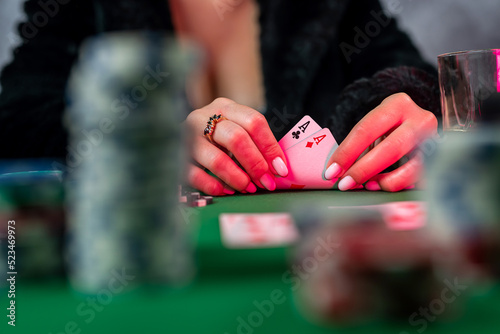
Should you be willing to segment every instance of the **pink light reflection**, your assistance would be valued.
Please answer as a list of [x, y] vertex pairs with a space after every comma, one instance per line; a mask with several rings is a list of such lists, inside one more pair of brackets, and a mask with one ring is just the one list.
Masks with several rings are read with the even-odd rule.
[[500, 49], [495, 49], [497, 50], [493, 50], [493, 52], [496, 56], [497, 64], [497, 92], [500, 92]]

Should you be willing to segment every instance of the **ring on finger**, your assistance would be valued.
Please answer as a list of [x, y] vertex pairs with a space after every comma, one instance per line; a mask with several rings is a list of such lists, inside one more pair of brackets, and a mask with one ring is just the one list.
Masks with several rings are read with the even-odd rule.
[[213, 136], [216, 126], [217, 123], [223, 120], [227, 120], [228, 119], [220, 114], [217, 115], [215, 113], [214, 115], [210, 117], [204, 130], [204, 135], [211, 143], [215, 144], [214, 139], [213, 141]]

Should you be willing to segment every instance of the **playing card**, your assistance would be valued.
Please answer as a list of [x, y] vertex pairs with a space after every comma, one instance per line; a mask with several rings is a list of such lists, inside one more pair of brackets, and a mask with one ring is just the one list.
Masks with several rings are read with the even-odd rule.
[[292, 146], [287, 150], [284, 151], [288, 164], [288, 168], [289, 172], [288, 176], [283, 178], [279, 177], [276, 178], [277, 189], [331, 189], [337, 180], [325, 180], [324, 173], [328, 160], [338, 146], [334, 138], [329, 129], [325, 128], [317, 132], [303, 140], [299, 143]]
[[412, 201], [413, 202], [408, 201], [406, 202], [393, 202], [382, 205], [380, 209], [389, 229], [396, 230], [413, 230], [422, 228], [426, 225], [427, 213], [426, 203], [422, 202]]
[[300, 142], [305, 139], [309, 136], [321, 130], [321, 128], [310, 116], [306, 115], [278, 142], [283, 151]]
[[414, 230], [422, 228], [426, 225], [427, 215], [427, 208], [425, 202], [413, 201], [407, 201], [403, 202], [391, 202], [378, 205], [361, 206], [351, 207], [343, 207], [335, 206], [329, 207], [330, 209], [345, 208], [368, 209], [376, 210], [381, 213], [386, 224], [389, 229], [401, 231], [406, 230]]
[[287, 245], [297, 240], [299, 234], [289, 213], [263, 213], [261, 214], [221, 214], [219, 218], [222, 242], [228, 248], [262, 248]]

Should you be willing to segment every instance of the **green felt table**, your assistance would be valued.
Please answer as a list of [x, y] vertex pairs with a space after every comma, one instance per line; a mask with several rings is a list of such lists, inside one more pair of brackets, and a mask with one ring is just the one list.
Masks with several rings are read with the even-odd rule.
[[[299, 205], [306, 207], [337, 205], [365, 205], [396, 201], [425, 199], [423, 192], [409, 191], [392, 194], [361, 191], [342, 193], [338, 191], [305, 191], [300, 192], [265, 193], [217, 198], [215, 203], [203, 208], [187, 208], [185, 214], [196, 235], [198, 275], [192, 283], [182, 289], [168, 289], [150, 288], [121, 295], [114, 295], [92, 311], [86, 296], [76, 294], [65, 280], [59, 279], [18, 283], [16, 297], [17, 315], [15, 328], [8, 326], [6, 317], [2, 314], [1, 333], [224, 333], [373, 333], [421, 333], [422, 326], [411, 326], [405, 318], [400, 322], [378, 319], [356, 325], [331, 327], [316, 325], [304, 320], [295, 307], [290, 286], [282, 280], [282, 275], [287, 269], [287, 247], [262, 249], [230, 250], [221, 244], [218, 217], [220, 213], [270, 212], [283, 212]], [[498, 333], [500, 326], [500, 287], [493, 287], [482, 293], [474, 293], [464, 301], [460, 311], [453, 319], [443, 318], [429, 323], [425, 333]], [[280, 301], [264, 316], [256, 305], [273, 297]], [[5, 315], [5, 302], [1, 302], [2, 308]], [[6, 297], [2, 291], [2, 301]]]

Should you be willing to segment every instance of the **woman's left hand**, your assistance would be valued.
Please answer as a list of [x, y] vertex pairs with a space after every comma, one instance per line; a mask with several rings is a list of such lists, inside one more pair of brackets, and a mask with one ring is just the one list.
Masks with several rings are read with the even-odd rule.
[[[422, 167], [422, 159], [421, 154], [413, 154], [420, 143], [429, 138], [436, 135], [438, 123], [436, 117], [430, 112], [421, 108], [405, 93], [398, 93], [387, 98], [377, 107], [370, 112], [354, 127], [329, 160], [325, 174], [325, 178], [329, 179], [340, 178], [338, 186], [341, 191], [357, 188], [364, 184], [366, 189], [371, 190], [399, 191], [414, 185], [419, 181]], [[406, 155], [410, 155], [409, 161], [391, 172], [385, 173], [380, 173]], [[365, 155], [359, 158], [367, 148], [382, 136], [382, 141]]]

